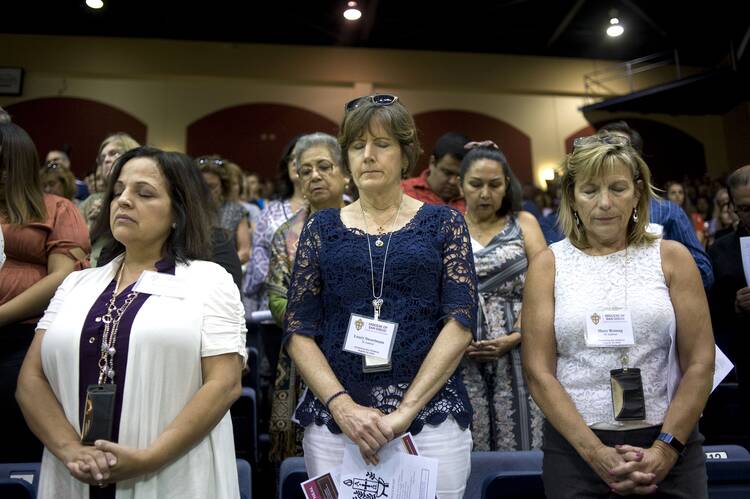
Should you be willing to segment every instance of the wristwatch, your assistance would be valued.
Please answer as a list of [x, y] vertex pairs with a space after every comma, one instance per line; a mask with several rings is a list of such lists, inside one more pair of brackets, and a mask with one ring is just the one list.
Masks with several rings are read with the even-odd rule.
[[658, 435], [657, 439], [669, 445], [681, 456], [683, 455], [686, 446], [670, 433], [663, 432]]

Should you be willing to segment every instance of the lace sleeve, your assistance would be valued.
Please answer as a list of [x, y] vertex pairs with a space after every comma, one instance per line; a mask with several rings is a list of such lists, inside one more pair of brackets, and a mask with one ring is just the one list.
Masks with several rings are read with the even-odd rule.
[[443, 222], [442, 231], [443, 242], [442, 255], [443, 263], [441, 309], [441, 315], [443, 319], [455, 319], [463, 326], [470, 330], [476, 339], [476, 320], [478, 299], [476, 277], [469, 233], [463, 217], [458, 211], [450, 209]]
[[292, 275], [287, 296], [288, 301], [284, 324], [285, 333], [283, 342], [286, 343], [292, 334], [299, 334], [314, 337], [319, 335], [322, 318], [322, 286], [319, 260], [321, 239], [316, 221], [317, 217], [312, 217], [305, 226], [300, 237]]

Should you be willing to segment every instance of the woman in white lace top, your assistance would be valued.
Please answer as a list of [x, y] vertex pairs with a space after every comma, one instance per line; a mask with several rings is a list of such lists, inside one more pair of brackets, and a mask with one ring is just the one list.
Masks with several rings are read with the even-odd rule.
[[657, 493], [662, 497], [707, 498], [705, 465], [697, 423], [711, 389], [714, 364], [714, 344], [706, 300], [698, 271], [687, 249], [673, 241], [663, 240], [647, 232], [649, 199], [654, 196], [648, 167], [626, 139], [617, 135], [603, 134], [576, 140], [572, 154], [567, 157], [561, 187], [560, 223], [567, 237], [533, 258], [527, 275], [522, 322], [523, 362], [531, 395], [545, 414], [543, 479], [547, 498], [610, 497], [613, 492], [623, 495]]

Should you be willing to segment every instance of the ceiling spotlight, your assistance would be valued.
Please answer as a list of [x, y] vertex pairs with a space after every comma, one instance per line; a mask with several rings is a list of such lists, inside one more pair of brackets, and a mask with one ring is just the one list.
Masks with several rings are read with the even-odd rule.
[[104, 6], [103, 0], [86, 0], [86, 2], [85, 2], [87, 6], [93, 9], [100, 9]]
[[624, 33], [624, 29], [620, 22], [619, 18], [617, 17], [617, 13], [614, 9], [610, 11], [610, 16], [609, 25], [606, 30], [607, 35], [611, 37], [619, 37]]
[[359, 19], [362, 17], [362, 13], [359, 7], [357, 2], [353, 0], [347, 1], [347, 9], [343, 13], [344, 18], [350, 21], [354, 21]]

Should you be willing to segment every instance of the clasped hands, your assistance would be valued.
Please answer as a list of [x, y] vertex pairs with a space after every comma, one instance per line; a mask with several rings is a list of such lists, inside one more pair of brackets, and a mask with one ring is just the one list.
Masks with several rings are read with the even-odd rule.
[[496, 360], [507, 354], [518, 342], [520, 335], [519, 333], [510, 333], [510, 334], [492, 339], [474, 341], [467, 347], [465, 352], [468, 358], [480, 362], [484, 362]]
[[368, 464], [379, 464], [379, 459], [377, 453], [387, 443], [405, 432], [411, 424], [414, 417], [407, 414], [399, 408], [387, 415], [377, 409], [362, 406], [353, 401], [349, 396], [345, 395], [334, 399], [329, 406], [331, 413], [344, 434], [348, 436], [359, 449], [364, 461]]
[[72, 444], [63, 452], [63, 460], [72, 476], [82, 482], [93, 485], [103, 486], [147, 473], [151, 471], [150, 461], [147, 450], [130, 448], [111, 442], [103, 440], [96, 440], [94, 447], [78, 443]]
[[666, 476], [676, 462], [678, 457], [676, 452], [660, 442], [656, 442], [651, 448], [643, 448], [627, 445], [618, 445], [614, 447], [610, 447], [603, 445], [596, 450], [590, 464], [594, 470], [607, 484], [613, 492], [619, 495], [635, 494], [640, 495], [646, 495], [656, 493], [659, 484]]

